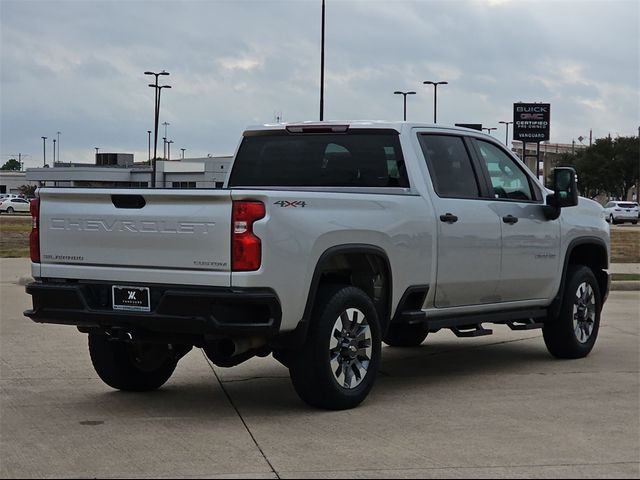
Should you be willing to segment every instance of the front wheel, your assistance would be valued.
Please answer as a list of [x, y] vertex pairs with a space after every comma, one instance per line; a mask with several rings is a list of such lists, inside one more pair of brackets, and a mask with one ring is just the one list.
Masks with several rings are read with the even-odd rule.
[[586, 357], [592, 349], [596, 341], [599, 330], [600, 316], [602, 305], [599, 287], [593, 271], [586, 266], [576, 265], [570, 265], [568, 270], [566, 284], [559, 316], [546, 322], [543, 328], [543, 337], [548, 350], [554, 357], [572, 359]]
[[332, 286], [321, 289], [312, 315], [310, 328], [305, 346], [291, 357], [290, 374], [295, 389], [302, 400], [314, 407], [336, 410], [354, 408], [364, 400], [372, 388], [376, 378], [381, 354], [381, 338], [379, 322], [375, 307], [370, 297], [360, 289], [350, 286]]
[[128, 343], [110, 339], [107, 335], [97, 334], [89, 334], [88, 344], [91, 360], [95, 370], [104, 383], [115, 389], [126, 391], [144, 392], [160, 388], [172, 376], [177, 364], [177, 360], [172, 350], [172, 346], [166, 344]]
[[609, 218], [609, 222], [611, 225], [615, 225], [616, 223], [615, 219], [612, 213]]
[[7, 211], [8, 214], [13, 214], [14, 212], [14, 211], [13, 207], [8, 207], [6, 211]]

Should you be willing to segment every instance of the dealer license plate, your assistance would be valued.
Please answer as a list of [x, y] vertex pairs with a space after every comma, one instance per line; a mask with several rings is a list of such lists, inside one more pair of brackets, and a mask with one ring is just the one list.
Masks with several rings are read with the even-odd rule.
[[116, 310], [128, 311], [147, 312], [151, 312], [150, 303], [150, 293], [148, 287], [113, 286], [112, 287], [113, 309]]

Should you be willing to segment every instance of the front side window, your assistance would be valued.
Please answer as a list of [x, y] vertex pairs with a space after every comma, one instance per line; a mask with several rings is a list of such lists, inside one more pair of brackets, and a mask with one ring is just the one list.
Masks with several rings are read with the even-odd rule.
[[430, 135], [420, 135], [420, 143], [429, 169], [436, 193], [441, 197], [458, 198], [479, 198], [479, 192], [478, 183], [467, 150], [461, 137], [429, 134]]
[[314, 133], [294, 134], [275, 133], [245, 137], [239, 149], [229, 181], [229, 187], [248, 186], [346, 187], [410, 187], [397, 134], [386, 133], [351, 132], [344, 134], [318, 134]]
[[477, 143], [480, 153], [480, 157], [486, 166], [494, 192], [495, 198], [513, 200], [532, 201], [534, 198], [527, 175], [518, 167], [513, 159], [496, 146], [488, 142], [478, 140]]

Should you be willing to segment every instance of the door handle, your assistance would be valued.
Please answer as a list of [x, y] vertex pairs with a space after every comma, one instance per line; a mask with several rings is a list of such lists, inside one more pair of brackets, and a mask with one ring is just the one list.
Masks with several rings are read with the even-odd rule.
[[508, 216], [503, 217], [503, 222], [509, 224], [514, 224], [518, 222], [518, 218], [511, 215], [506, 215]]
[[445, 215], [441, 215], [440, 218], [441, 221], [447, 223], [454, 223], [458, 221], [458, 217], [450, 213], [446, 213]]

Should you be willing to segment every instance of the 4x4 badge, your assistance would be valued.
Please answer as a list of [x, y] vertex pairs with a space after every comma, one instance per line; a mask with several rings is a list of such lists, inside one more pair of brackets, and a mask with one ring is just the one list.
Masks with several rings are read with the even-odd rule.
[[278, 201], [274, 202], [274, 205], [278, 205], [282, 208], [295, 208], [299, 207], [303, 208], [307, 206], [305, 201], [289, 201], [281, 200], [283, 201]]

